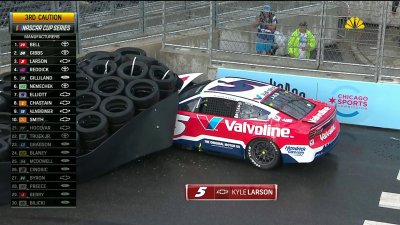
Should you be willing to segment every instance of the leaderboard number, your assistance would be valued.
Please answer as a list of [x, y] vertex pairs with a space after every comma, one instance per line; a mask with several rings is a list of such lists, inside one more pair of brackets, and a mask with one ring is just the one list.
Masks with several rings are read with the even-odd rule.
[[199, 187], [197, 192], [195, 196], [197, 198], [199, 198], [205, 195], [206, 192], [205, 192], [207, 188], [208, 187]]

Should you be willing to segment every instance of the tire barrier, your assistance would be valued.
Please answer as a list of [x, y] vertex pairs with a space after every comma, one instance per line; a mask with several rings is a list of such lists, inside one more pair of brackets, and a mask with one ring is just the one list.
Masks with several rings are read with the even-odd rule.
[[117, 70], [117, 75], [124, 80], [126, 84], [133, 80], [138, 79], [146, 78], [148, 74], [149, 68], [146, 64], [140, 61], [137, 62], [136, 61], [133, 70], [132, 67], [132, 62], [126, 62], [120, 65]]
[[104, 77], [100, 79], [97, 80], [93, 85], [93, 92], [104, 98], [106, 97], [113, 96], [120, 94], [124, 89], [125, 85], [124, 86], [124, 82], [121, 78], [114, 76], [110, 76], [108, 77]]
[[[76, 110], [83, 110], [83, 112], [77, 112], [76, 139], [77, 178], [78, 182], [84, 182], [108, 173], [125, 164], [144, 156], [169, 148], [173, 143], [173, 135], [179, 99], [177, 91], [160, 91], [158, 84], [149, 78], [149, 68], [154, 65], [168, 68], [155, 59], [145, 55], [145, 51], [137, 51], [137, 49], [123, 49], [118, 51], [121, 56], [121, 61], [120, 65], [110, 59], [105, 60], [103, 56], [96, 56], [110, 53], [104, 52], [90, 53], [78, 60], [79, 64], [76, 71], [76, 85], [77, 105]], [[10, 139], [5, 135], [5, 139], [0, 138], [0, 205], [10, 203], [8, 197], [12, 193], [8, 183], [10, 175]], [[122, 81], [122, 92], [113, 96], [98, 96], [93, 89], [94, 83], [105, 77], [114, 77]], [[7, 102], [7, 94], [0, 94], [0, 124], [10, 124], [10, 102]], [[5, 91], [9, 90], [5, 84], [10, 83], [6, 80], [1, 80], [6, 74], [0, 74], [0, 86]], [[126, 74], [135, 78], [121, 76], [118, 72], [119, 67], [124, 63], [125, 67], [120, 70]], [[108, 87], [107, 81], [104, 88], [100, 83], [98, 87], [107, 91], [116, 87]], [[166, 96], [172, 92], [170, 96], [160, 101], [160, 95]], [[178, 79], [175, 86], [181, 85]], [[126, 96], [127, 89], [130, 96]], [[100, 99], [100, 104], [96, 107]], [[11, 126], [11, 130], [15, 128]]]
[[146, 109], [150, 107], [159, 101], [160, 94], [159, 92], [159, 88], [158, 86], [154, 81], [145, 79], [139, 79], [132, 81], [126, 85], [125, 91], [125, 95], [133, 101], [135, 105], [138, 110], [142, 110]]
[[[106, 140], [108, 136], [116, 132], [129, 122], [132, 118], [166, 98], [177, 91], [181, 87], [183, 83], [174, 72], [170, 71], [168, 67], [156, 59], [149, 57], [145, 51], [139, 48], [129, 47], [125, 47], [117, 49], [113, 52], [97, 51], [89, 53], [77, 61], [78, 63], [76, 82], [77, 95], [77, 112], [83, 126], [89, 123], [100, 123], [100, 120], [106, 120], [107, 128], [102, 125], [102, 132], [92, 135], [85, 133], [85, 126], [78, 129], [79, 144], [79, 151], [77, 151], [77, 155], [85, 154], [93, 150], [99, 145]], [[96, 112], [102, 114], [104, 117], [94, 115], [89, 112]], [[84, 120], [82, 114], [86, 115]]]
[[85, 67], [85, 72], [95, 80], [99, 79], [100, 78], [111, 76], [115, 74], [117, 69], [117, 65], [114, 61], [110, 60], [101, 60], [97, 61], [92, 61], [89, 65]]
[[84, 93], [79, 93], [76, 97], [76, 112], [78, 113], [82, 113], [88, 111], [92, 111], [97, 110], [101, 102], [101, 100], [100, 96], [92, 92], [82, 92]]
[[93, 85], [94, 81], [93, 78], [86, 74], [82, 73], [78, 73], [76, 76], [76, 89], [77, 93], [82, 92], [87, 92], [92, 90]]
[[[132, 119], [140, 113], [156, 104], [161, 100], [176, 92], [182, 85], [183, 81], [178, 78], [176, 74], [165, 65], [156, 59], [149, 57], [143, 49], [131, 47], [125, 47], [117, 49], [113, 52], [99, 51], [91, 52], [77, 60], [76, 91], [77, 137], [77, 156], [86, 154], [94, 150], [106, 140], [112, 134], [118, 131]], [[11, 84], [11, 73], [2, 73], [0, 77], [0, 141], [5, 142], [4, 146], [0, 142], [0, 148], [8, 148], [7, 142], [9, 138], [5, 135], [10, 132], [10, 127], [6, 128], [4, 124], [9, 124], [10, 120], [10, 108], [11, 98], [10, 94]]]

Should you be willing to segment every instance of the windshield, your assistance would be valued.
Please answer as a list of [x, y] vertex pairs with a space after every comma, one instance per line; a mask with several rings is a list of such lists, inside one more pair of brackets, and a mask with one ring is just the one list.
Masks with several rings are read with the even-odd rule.
[[208, 83], [212, 82], [210, 81], [204, 81], [204, 82], [190, 86], [186, 87], [179, 95], [179, 101], [181, 101], [196, 95], [200, 93]]
[[288, 91], [280, 89], [278, 90], [263, 101], [262, 103], [280, 111], [298, 120], [302, 119], [304, 117], [314, 109], [315, 105], [304, 98], [300, 96], [294, 94]]

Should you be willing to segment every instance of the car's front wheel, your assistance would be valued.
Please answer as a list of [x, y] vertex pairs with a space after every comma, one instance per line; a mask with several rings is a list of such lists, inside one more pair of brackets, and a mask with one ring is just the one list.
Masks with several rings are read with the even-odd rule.
[[256, 166], [262, 169], [271, 169], [277, 166], [280, 162], [281, 154], [279, 149], [274, 142], [271, 141], [266, 139], [262, 139], [258, 138], [250, 142], [247, 148], [247, 155], [251, 163]]

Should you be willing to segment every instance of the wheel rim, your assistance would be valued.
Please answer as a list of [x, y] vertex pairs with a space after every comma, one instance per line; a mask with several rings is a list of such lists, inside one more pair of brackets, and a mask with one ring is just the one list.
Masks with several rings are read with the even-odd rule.
[[254, 158], [257, 162], [257, 163], [265, 165], [269, 164], [275, 159], [276, 155], [276, 154], [272, 146], [268, 143], [264, 141], [257, 141], [253, 146], [252, 150], [254, 154], [255, 157]]

